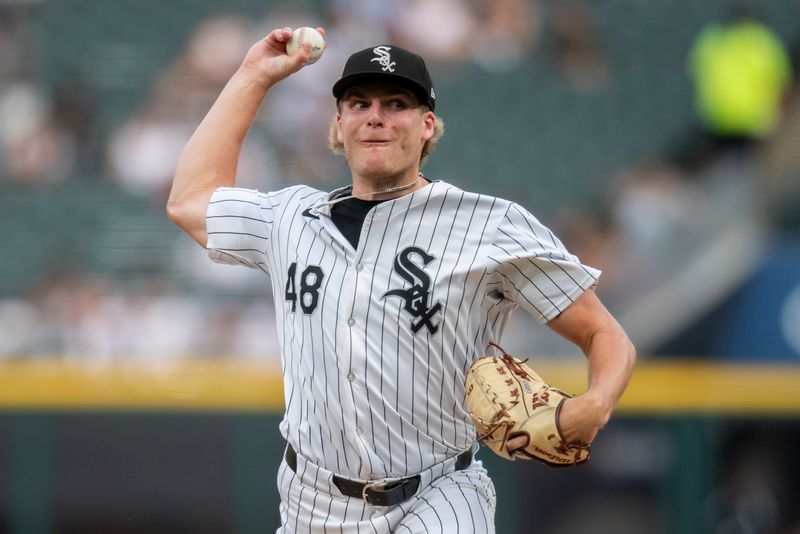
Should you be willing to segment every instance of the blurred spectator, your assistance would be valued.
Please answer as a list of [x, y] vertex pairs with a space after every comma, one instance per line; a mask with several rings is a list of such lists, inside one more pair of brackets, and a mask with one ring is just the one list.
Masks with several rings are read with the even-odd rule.
[[0, 161], [3, 167], [1, 175], [6, 175], [7, 179], [20, 184], [49, 184], [61, 182], [69, 175], [75, 163], [75, 144], [68, 132], [61, 128], [52, 112], [51, 102], [40, 86], [30, 82], [17, 82], [9, 86], [0, 96]]
[[740, 424], [730, 426], [724, 438], [720, 453], [725, 460], [725, 468], [721, 470], [718, 482], [706, 503], [709, 527], [714, 526], [714, 532], [721, 534], [760, 533], [800, 533], [800, 523], [797, 509], [798, 487], [796, 480], [799, 465], [792, 445], [798, 436], [797, 428], [787, 425], [767, 429]]
[[763, 175], [758, 190], [763, 199], [764, 213], [773, 224], [785, 231], [800, 235], [800, 153], [797, 149], [800, 144], [800, 84], [795, 84], [786, 104], [784, 117], [774, 135], [759, 148], [758, 163]]
[[600, 38], [596, 23], [590, 5], [582, 0], [558, 0], [552, 7], [552, 24], [555, 67], [560, 76], [576, 90], [592, 90], [604, 84], [609, 79], [609, 62], [606, 50]]
[[60, 100], [46, 91], [38, 76], [39, 62], [31, 52], [35, 39], [31, 22], [31, 7], [22, 3], [0, 3], [0, 92], [0, 180], [8, 180], [22, 185], [51, 184], [60, 182], [68, 177], [76, 163], [76, 141], [69, 127], [65, 127]]
[[31, 357], [30, 351], [41, 334], [38, 317], [35, 307], [26, 299], [6, 299], [0, 301], [0, 357]]
[[[108, 156], [114, 178], [132, 193], [151, 196], [159, 203], [165, 200], [178, 159], [193, 130], [216, 98], [229, 77], [238, 66], [250, 43], [250, 27], [243, 18], [229, 15], [215, 15], [201, 23], [193, 33], [185, 50], [156, 82], [154, 89], [142, 108], [113, 134], [109, 145]], [[270, 175], [266, 170], [273, 159], [269, 144], [255, 131], [245, 145], [239, 167], [239, 175], [246, 187], [265, 187], [262, 181]]]
[[178, 357], [224, 356], [230, 354], [263, 358], [278, 358], [279, 350], [275, 337], [274, 312], [270, 312], [269, 299], [256, 292], [248, 298], [215, 295], [213, 301], [179, 294], [157, 277], [115, 285], [108, 279], [64, 268], [51, 271], [26, 299], [0, 299], [0, 358], [35, 355], [82, 359], [94, 363], [112, 361], [145, 361], [152, 364]]
[[625, 294], [628, 299], [636, 299], [659, 285], [669, 280], [685, 266], [688, 258], [696, 254], [715, 228], [710, 222], [716, 210], [700, 186], [692, 182], [676, 167], [657, 158], [645, 161], [622, 173], [610, 193], [612, 214], [619, 229], [625, 256], [622, 262], [625, 271], [620, 275], [625, 281]]
[[0, 72], [4, 76], [0, 81], [0, 87], [9, 80], [30, 78], [37, 67], [36, 61], [32, 61], [31, 46], [34, 41], [31, 19], [31, 6], [26, 2], [9, 2], [5, 0], [0, 0], [0, 52]]
[[[785, 178], [791, 173], [800, 169], [800, 153], [797, 149], [800, 144], [800, 85], [797, 85], [786, 100], [784, 117], [774, 135], [764, 147], [760, 158], [764, 170], [769, 176], [777, 178]], [[780, 190], [774, 192], [780, 193]]]
[[480, 22], [480, 38], [472, 39], [471, 53], [472, 59], [488, 70], [509, 70], [516, 66], [538, 43], [540, 31], [540, 9], [538, 1], [520, 0], [473, 1], [475, 19]]
[[[392, 20], [402, 8], [403, 2], [387, 2], [383, 0], [329, 0], [330, 20], [326, 29], [334, 41], [344, 38], [360, 38], [365, 44], [359, 48], [362, 48], [384, 40], [389, 33]], [[366, 35], [360, 37], [349, 33], [345, 34], [343, 30], [348, 26], [354, 29], [358, 28], [355, 34], [362, 33]], [[347, 49], [350, 53], [354, 49]]]
[[79, 179], [96, 178], [101, 174], [104, 148], [98, 136], [97, 127], [97, 98], [90, 86], [79, 78], [69, 78], [59, 81], [54, 87], [52, 97], [52, 118], [56, 128], [69, 138], [73, 146], [74, 158], [74, 173]]
[[169, 181], [177, 164], [182, 148], [191, 135], [191, 125], [174, 122], [168, 118], [159, 116], [154, 112], [145, 111], [142, 115], [133, 118], [111, 136], [108, 155], [113, 176], [125, 189], [139, 195], [151, 195], [155, 198], [165, 199], [168, 192]]
[[728, 20], [710, 23], [704, 27], [695, 40], [690, 55], [690, 72], [694, 79], [696, 107], [701, 126], [716, 147], [738, 149], [747, 147], [755, 141], [761, 140], [773, 132], [780, 120], [782, 101], [791, 82], [791, 66], [788, 54], [779, 36], [770, 28], [741, 7], [733, 13]]
[[478, 30], [478, 23], [467, 3], [456, 0], [405, 0], [405, 5], [392, 20], [392, 32], [397, 40], [397, 44], [415, 51], [431, 62], [453, 62], [464, 61], [469, 57], [476, 34], [483, 34], [483, 29]]

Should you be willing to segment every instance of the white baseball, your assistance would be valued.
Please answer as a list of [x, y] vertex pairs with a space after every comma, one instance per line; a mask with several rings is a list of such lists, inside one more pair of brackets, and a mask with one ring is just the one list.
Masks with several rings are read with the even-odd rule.
[[324, 51], [325, 43], [323, 36], [315, 29], [308, 27], [302, 27], [294, 30], [292, 36], [287, 43], [286, 47], [288, 55], [293, 55], [297, 53], [302, 45], [307, 42], [311, 43], [312, 47], [311, 53], [305, 64], [309, 65], [317, 61], [322, 55]]

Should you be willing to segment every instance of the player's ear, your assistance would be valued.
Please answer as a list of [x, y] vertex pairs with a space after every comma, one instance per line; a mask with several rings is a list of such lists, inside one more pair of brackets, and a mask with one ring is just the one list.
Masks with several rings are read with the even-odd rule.
[[341, 114], [337, 112], [336, 119], [336, 138], [339, 143], [343, 145], [344, 144], [343, 139], [341, 125]]
[[423, 115], [424, 127], [422, 137], [422, 141], [428, 141], [434, 135], [436, 118], [434, 113], [431, 111], [426, 111]]

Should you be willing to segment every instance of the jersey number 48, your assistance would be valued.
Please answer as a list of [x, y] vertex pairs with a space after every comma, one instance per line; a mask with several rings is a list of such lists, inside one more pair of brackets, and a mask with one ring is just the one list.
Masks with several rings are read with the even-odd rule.
[[300, 288], [299, 295], [296, 289], [296, 282], [297, 262], [290, 264], [287, 275], [287, 281], [285, 293], [285, 300], [291, 303], [291, 313], [296, 312], [298, 301], [304, 314], [312, 314], [318, 306], [319, 296], [319, 289], [322, 283], [324, 276], [322, 269], [318, 266], [312, 265], [307, 266], [300, 275]]

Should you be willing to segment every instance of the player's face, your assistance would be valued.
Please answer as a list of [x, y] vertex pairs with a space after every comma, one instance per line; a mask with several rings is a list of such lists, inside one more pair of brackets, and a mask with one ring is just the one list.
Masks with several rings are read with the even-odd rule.
[[399, 86], [378, 82], [374, 82], [350, 88], [342, 99], [340, 112], [338, 116], [338, 139], [344, 146], [346, 158], [354, 174], [367, 180], [384, 183], [403, 179], [417, 172], [424, 143], [433, 135], [435, 118], [426, 106], [420, 106], [416, 97], [410, 92]]

